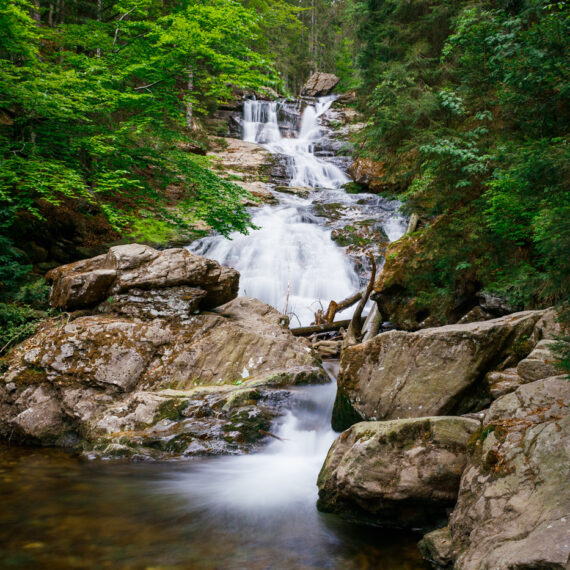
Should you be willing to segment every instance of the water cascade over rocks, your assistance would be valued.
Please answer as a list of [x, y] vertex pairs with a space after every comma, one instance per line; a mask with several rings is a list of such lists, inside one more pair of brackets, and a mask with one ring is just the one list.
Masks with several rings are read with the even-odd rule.
[[[60, 512], [62, 504], [83, 514], [73, 526], [89, 530], [71, 543], [76, 557], [78, 544], [90, 544], [87, 560], [129, 554], [129, 565], [186, 568], [334, 568], [350, 570], [364, 566], [421, 569], [420, 555], [410, 534], [382, 534], [317, 512], [317, 474], [336, 435], [330, 421], [337, 383], [314, 386], [296, 385], [326, 377], [307, 345], [283, 327], [280, 314], [256, 300], [236, 298], [237, 273], [178, 248], [162, 252], [134, 244], [111, 249], [110, 254], [54, 270], [54, 305], [68, 309], [97, 306], [94, 314], [82, 316], [27, 340], [27, 350], [16, 354], [11, 377], [0, 386], [14, 403], [4, 411], [17, 416], [21, 430], [32, 426], [58, 434], [67, 427], [65, 410], [78, 410], [74, 422], [102, 432], [101, 450], [95, 440], [92, 454], [125, 453], [140, 461], [192, 455], [193, 462], [171, 462], [107, 468], [103, 463], [60, 468], [58, 456], [46, 460], [45, 471], [80, 479], [58, 480], [52, 512]], [[370, 194], [347, 194], [342, 187], [348, 182], [331, 125], [336, 120], [332, 97], [291, 102], [246, 101], [244, 110], [243, 139], [257, 143], [278, 156], [290, 187], [303, 187], [296, 195], [271, 187], [278, 204], [251, 209], [256, 230], [249, 235], [211, 236], [187, 248], [239, 270], [241, 292], [289, 314], [293, 326], [310, 323], [316, 310], [357, 291], [366, 280], [365, 267], [332, 237], [346, 225], [372, 221], [388, 241], [403, 234], [406, 221], [397, 213], [398, 203]], [[47, 486], [33, 469], [35, 485], [24, 485], [25, 493], [7, 492], [10, 502], [0, 523], [8, 516], [7, 528], [21, 528], [9, 517], [21, 513], [22, 528], [43, 518], [27, 511], [49, 499], [30, 500], [29, 487], [39, 494]], [[35, 525], [29, 534], [67, 555], [69, 527], [53, 533], [53, 520], [68, 521], [66, 516], [49, 517], [49, 538], [44, 539]], [[96, 533], [101, 531], [99, 511], [130, 531], [113, 533], [112, 547]], [[248, 453], [260, 435], [268, 439], [262, 452]], [[324, 363], [331, 380], [338, 374], [338, 361]], [[73, 354], [73, 376], [59, 382], [70, 366]], [[58, 389], [54, 390], [43, 369], [48, 368]], [[144, 372], [145, 389], [133, 391]], [[20, 376], [33, 385], [18, 388]], [[201, 453], [231, 455], [197, 458]], [[95, 343], [97, 360], [88, 352]], [[223, 314], [214, 310], [224, 302]], [[85, 524], [97, 520], [97, 529]]]
[[335, 117], [331, 105], [336, 97], [328, 96], [317, 99], [292, 102], [246, 100], [244, 104], [243, 140], [257, 143], [281, 158], [285, 165], [290, 187], [307, 188], [307, 197], [274, 192], [280, 204], [253, 209], [252, 221], [259, 228], [246, 236], [236, 233], [229, 240], [220, 236], [207, 237], [191, 245], [190, 250], [235, 268], [241, 273], [240, 294], [258, 298], [291, 316], [291, 326], [310, 324], [317, 309], [333, 300], [339, 301], [353, 293], [361, 286], [361, 280], [351, 260], [331, 238], [331, 220], [322, 219], [320, 211], [328, 212], [341, 208], [347, 221], [377, 218], [391, 241], [398, 238], [405, 232], [405, 220], [397, 212], [398, 203], [368, 194], [349, 195], [342, 188], [349, 180], [334, 153], [326, 148], [326, 143], [333, 134], [323, 123], [322, 118]]

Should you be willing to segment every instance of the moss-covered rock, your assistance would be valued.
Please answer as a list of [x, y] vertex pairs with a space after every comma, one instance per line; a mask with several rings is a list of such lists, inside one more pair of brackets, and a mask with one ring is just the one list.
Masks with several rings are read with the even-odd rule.
[[570, 385], [565, 377], [559, 376], [545, 379], [521, 386], [514, 392], [501, 397], [493, 403], [484, 418], [481, 434], [475, 441], [470, 454], [469, 463], [462, 477], [458, 501], [450, 519], [449, 528], [451, 543], [431, 540], [430, 534], [426, 537], [431, 559], [439, 557], [453, 561], [453, 568], [464, 570], [475, 568], [491, 568], [499, 570], [513, 570], [523, 568], [543, 568], [562, 570], [567, 568], [570, 555], [568, 536], [570, 504], [568, 456], [570, 449]]
[[471, 434], [479, 428], [480, 422], [472, 419], [451, 417], [429, 417], [381, 422], [359, 422], [339, 436], [331, 448], [318, 479], [319, 493], [318, 508], [323, 511], [336, 513], [346, 518], [386, 526], [403, 527], [432, 526], [444, 518], [446, 509], [454, 504], [459, 487], [460, 476], [467, 461], [467, 445]]
[[528, 339], [533, 335], [537, 323], [546, 311], [527, 311], [483, 322], [424, 329], [416, 332], [394, 331], [385, 332], [364, 343], [348, 348], [342, 352], [339, 378], [339, 400], [333, 414], [333, 422], [340, 427], [346, 427], [347, 421], [354, 417], [371, 420], [378, 420], [462, 413], [485, 408], [491, 400], [484, 374], [500, 366], [505, 367], [515, 365], [520, 358], [514, 349], [521, 339]]
[[[183, 298], [188, 288], [182, 286], [153, 290], [129, 290], [95, 308], [94, 315], [85, 310], [69, 320], [53, 319], [42, 326], [36, 334], [11, 351], [4, 360], [3, 373], [0, 377], [0, 436], [50, 445], [71, 442], [69, 434], [75, 434], [73, 443], [80, 441], [83, 450], [93, 456], [129, 457], [157, 459], [184, 455], [246, 451], [265, 435], [272, 419], [281, 412], [280, 402], [286, 397], [286, 387], [298, 384], [326, 382], [328, 377], [307, 340], [293, 337], [281, 313], [257, 300], [238, 298], [211, 312], [188, 314], [187, 307], [192, 302]], [[117, 279], [119, 284], [145, 277], [138, 273], [141, 263], [135, 259], [128, 277], [124, 271]], [[117, 264], [129, 265], [132, 255], [119, 258]], [[154, 293], [165, 302], [152, 309]], [[134, 251], [143, 257], [150, 252], [145, 247]], [[159, 259], [158, 251], [150, 250], [151, 261]], [[153, 311], [147, 315], [140, 307]]]

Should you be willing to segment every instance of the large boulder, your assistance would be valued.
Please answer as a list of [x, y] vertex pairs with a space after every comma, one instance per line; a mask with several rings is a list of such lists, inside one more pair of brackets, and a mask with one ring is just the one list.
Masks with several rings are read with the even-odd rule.
[[[271, 420], [281, 413], [288, 386], [329, 381], [307, 340], [294, 337], [288, 327], [288, 319], [271, 307], [255, 299], [237, 298], [211, 311], [203, 311], [203, 302], [218, 304], [237, 283], [237, 272], [178, 248], [161, 252], [139, 245], [112, 248], [108, 255], [54, 271], [54, 298], [67, 307], [86, 299], [104, 301], [90, 310], [78, 311], [45, 321], [36, 334], [13, 349], [3, 361], [0, 379], [0, 437], [31, 443], [78, 446], [88, 454], [109, 457], [162, 458], [176, 456], [247, 451], [268, 433]], [[106, 291], [65, 285], [82, 282], [79, 277], [92, 274], [102, 264], [112, 265], [114, 276]]]
[[416, 332], [392, 331], [383, 333], [364, 343], [348, 348], [343, 352], [338, 380], [338, 392], [333, 415], [333, 426], [337, 429], [344, 429], [357, 420], [383, 420], [437, 415], [458, 414], [482, 408], [490, 402], [490, 395], [484, 377], [487, 372], [512, 366], [530, 351], [529, 339], [533, 334], [536, 324], [546, 311], [526, 311], [487, 321], [425, 329]]
[[213, 307], [227, 302], [236, 297], [239, 289], [239, 273], [233, 269], [221, 266], [218, 262], [193, 254], [182, 248], [174, 248], [160, 251], [138, 243], [111, 247], [107, 254], [58, 267], [45, 276], [52, 284], [50, 295], [50, 303], [55, 307], [65, 310], [83, 309], [101, 303], [110, 296], [133, 289], [159, 289], [184, 286], [200, 288], [206, 293], [199, 304], [203, 307]]
[[302, 96], [313, 97], [317, 97], [329, 95], [340, 80], [336, 75], [328, 73], [318, 72], [312, 74], [303, 87], [301, 93]]
[[447, 564], [458, 570], [515, 570], [537, 568], [565, 570], [570, 562], [570, 470], [568, 460], [570, 453], [570, 417], [567, 410], [570, 400], [570, 385], [565, 377], [557, 376], [524, 385], [494, 402], [486, 415], [467, 467], [462, 477], [458, 501], [447, 529], [440, 530], [436, 536], [428, 535], [424, 541], [424, 551], [430, 559], [439, 561], [440, 565]]
[[453, 506], [457, 498], [460, 478], [467, 461], [467, 447], [470, 437], [480, 426], [480, 421], [458, 417], [427, 417], [383, 422], [362, 422], [354, 425], [340, 436], [332, 446], [318, 479], [319, 493], [318, 506], [320, 510], [339, 514], [347, 518], [385, 526], [406, 527], [431, 526], [445, 519], [446, 509]]

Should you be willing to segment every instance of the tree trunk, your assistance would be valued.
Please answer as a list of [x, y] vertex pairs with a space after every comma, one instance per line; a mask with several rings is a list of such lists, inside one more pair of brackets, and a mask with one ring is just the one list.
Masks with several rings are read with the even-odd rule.
[[33, 0], [32, 5], [32, 17], [35, 22], [39, 24], [41, 22], [40, 9], [40, 5], [39, 0]]
[[[97, 0], [97, 20], [100, 24], [101, 20], [102, 4], [102, 0]], [[96, 54], [97, 58], [101, 58], [101, 48], [97, 46], [96, 50]]]
[[194, 72], [191, 67], [188, 71], [187, 89], [188, 95], [188, 99], [186, 107], [186, 123], [188, 128], [192, 130], [194, 129], [193, 110], [193, 104], [191, 99], [191, 95], [193, 90], [194, 82]]
[[367, 289], [356, 308], [343, 343], [343, 349], [359, 343], [362, 337], [362, 320], [361, 315], [370, 295], [372, 292], [376, 276], [376, 265], [375, 260], [372, 254], [368, 254], [372, 265], [372, 271], [370, 280]]

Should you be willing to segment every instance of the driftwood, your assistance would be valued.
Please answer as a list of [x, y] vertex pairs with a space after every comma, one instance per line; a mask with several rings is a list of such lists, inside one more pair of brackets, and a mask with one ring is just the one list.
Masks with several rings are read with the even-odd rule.
[[271, 437], [280, 441], [285, 441], [285, 439], [278, 436], [267, 431], [260, 429], [257, 431], [262, 435]]
[[356, 308], [343, 343], [343, 348], [351, 346], [360, 342], [362, 335], [362, 312], [367, 302], [369, 297], [372, 292], [376, 276], [376, 265], [374, 257], [370, 252], [368, 256], [372, 266], [372, 271], [370, 280], [367, 288]]
[[322, 332], [334, 331], [344, 327], [349, 327], [351, 320], [343, 320], [330, 323], [326, 323], [314, 325], [303, 327], [294, 328], [290, 329], [294, 336], [304, 336]]
[[367, 317], [362, 330], [363, 335], [362, 342], [365, 342], [370, 339], [377, 335], [380, 329], [382, 322], [382, 316], [379, 309], [377, 304], [375, 303]]
[[341, 311], [351, 306], [357, 302], [363, 295], [364, 291], [360, 291], [338, 303], [334, 300], [330, 301], [329, 305], [326, 312], [324, 316], [326, 322], [332, 323], [337, 312]]
[[336, 356], [340, 353], [342, 342], [341, 340], [322, 340], [317, 342], [312, 343], [313, 348], [317, 350], [321, 356], [325, 357], [329, 357]]

